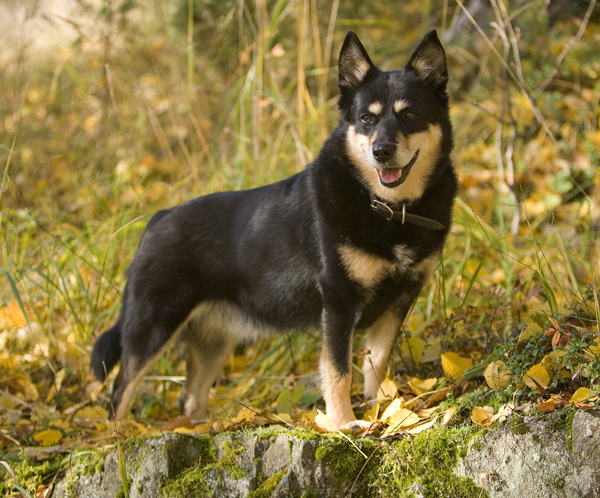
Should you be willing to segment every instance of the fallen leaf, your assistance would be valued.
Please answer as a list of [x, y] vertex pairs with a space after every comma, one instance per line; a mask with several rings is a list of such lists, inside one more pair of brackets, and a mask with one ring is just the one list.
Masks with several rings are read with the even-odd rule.
[[570, 397], [570, 402], [580, 402], [587, 401], [591, 396], [591, 390], [587, 388], [582, 387], [582, 388], [577, 389], [571, 398]]
[[377, 395], [377, 399], [383, 399], [387, 398], [392, 399], [396, 396], [398, 392], [398, 388], [394, 381], [387, 377], [381, 384], [378, 390]]
[[180, 415], [170, 419], [165, 423], [161, 429], [164, 432], [173, 431], [177, 429], [183, 428], [191, 430], [194, 427], [189, 417], [185, 415]]
[[452, 406], [447, 409], [444, 413], [444, 415], [442, 421], [442, 427], [445, 427], [454, 415], [456, 412], [458, 408], [457, 406]]
[[437, 420], [438, 417], [435, 417], [430, 421], [415, 425], [415, 426], [410, 428], [406, 430], [407, 433], [412, 434], [417, 434], [426, 430], [433, 426]]
[[544, 331], [541, 326], [534, 322], [530, 322], [527, 326], [521, 333], [518, 340], [518, 343], [521, 343], [534, 336], [543, 333]]
[[463, 376], [465, 372], [473, 367], [473, 361], [469, 358], [464, 358], [453, 352], [446, 352], [441, 355], [442, 367], [447, 378], [452, 381], [457, 379]]
[[256, 416], [256, 410], [252, 410], [246, 407], [243, 407], [238, 413], [235, 419], [235, 423], [240, 424], [246, 422], [252, 421]]
[[543, 365], [537, 364], [532, 367], [523, 377], [523, 381], [529, 388], [540, 390], [540, 387], [545, 390], [548, 386], [551, 379], [551, 377], [548, 371]]
[[52, 494], [53, 486], [54, 485], [50, 484], [47, 486], [41, 484], [36, 488], [34, 496], [36, 498], [49, 498]]
[[484, 372], [484, 377], [489, 387], [494, 390], [502, 390], [509, 386], [512, 376], [510, 370], [500, 361], [495, 361], [490, 363]]
[[400, 408], [386, 421], [390, 426], [399, 427], [406, 427], [411, 426], [419, 422], [419, 418], [417, 414], [405, 408]]
[[493, 415], [491, 419], [492, 423], [499, 422], [503, 422], [508, 416], [512, 414], [514, 407], [513, 405], [509, 404], [505, 404], [499, 409], [497, 413]]
[[407, 383], [411, 388], [413, 393], [418, 396], [430, 391], [438, 380], [437, 378], [430, 378], [422, 380], [416, 377], [411, 377], [407, 376]]
[[492, 418], [494, 414], [494, 409], [490, 406], [485, 406], [483, 407], [475, 407], [472, 412], [471, 416], [471, 420], [476, 424], [483, 427], [486, 427], [492, 424]]
[[318, 413], [314, 420], [317, 427], [326, 432], [336, 432], [338, 428], [336, 424], [331, 421], [324, 413], [319, 410], [317, 410]]
[[366, 411], [363, 417], [363, 420], [371, 422], [377, 420], [377, 419], [379, 412], [380, 407], [379, 403], [376, 403]]
[[37, 442], [42, 446], [50, 446], [58, 443], [62, 439], [63, 435], [60, 430], [52, 429], [49, 429], [42, 431], [33, 435], [33, 439]]
[[385, 422], [398, 410], [405, 407], [405, 400], [401, 397], [393, 400], [392, 402], [386, 409], [381, 416], [380, 419], [383, 422]]
[[419, 364], [424, 351], [425, 345], [424, 341], [418, 337], [411, 337], [406, 340], [402, 342], [401, 348], [404, 354], [409, 357], [417, 364]]

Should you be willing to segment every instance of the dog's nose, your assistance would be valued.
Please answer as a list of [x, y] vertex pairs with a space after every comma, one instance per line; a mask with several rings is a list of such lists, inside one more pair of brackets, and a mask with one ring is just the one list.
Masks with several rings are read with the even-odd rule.
[[381, 143], [373, 145], [373, 154], [378, 162], [383, 163], [387, 162], [392, 158], [395, 153], [397, 146], [395, 143]]

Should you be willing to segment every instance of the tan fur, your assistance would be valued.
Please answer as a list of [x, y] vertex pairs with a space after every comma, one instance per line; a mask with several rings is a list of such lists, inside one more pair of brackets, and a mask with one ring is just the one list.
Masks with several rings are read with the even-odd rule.
[[358, 169], [369, 189], [375, 193], [380, 199], [393, 203], [409, 202], [416, 200], [422, 196], [428, 180], [439, 157], [442, 134], [441, 126], [434, 124], [430, 124], [428, 130], [405, 137], [401, 133], [398, 137], [399, 143], [396, 154], [396, 162], [400, 165], [408, 164], [416, 151], [420, 151], [417, 159], [404, 183], [394, 188], [388, 188], [381, 185], [376, 169], [378, 165], [372, 153], [372, 144], [374, 140], [365, 135], [356, 133], [354, 126], [349, 126], [346, 140], [347, 152], [353, 162]]
[[437, 267], [440, 255], [440, 253], [435, 253], [429, 256], [428, 256], [421, 261], [417, 263], [412, 267], [412, 271], [417, 274], [423, 278], [423, 285], [427, 285], [427, 284], [431, 279]]
[[396, 100], [394, 103], [393, 108], [394, 106], [394, 111], [398, 113], [408, 105], [406, 101], [402, 100]]
[[440, 77], [436, 75], [435, 71], [439, 68], [445, 66], [445, 56], [443, 51], [441, 51], [434, 47], [428, 47], [421, 53], [420, 57], [412, 61], [412, 66], [423, 80], [431, 79], [434, 84], [440, 83], [439, 82]]
[[337, 249], [343, 265], [351, 279], [368, 289], [374, 287], [385, 278], [394, 273], [408, 271], [413, 262], [413, 251], [403, 245], [399, 245], [394, 248], [396, 260], [392, 262], [378, 256], [369, 253], [361, 249], [348, 245], [339, 245]]
[[364, 360], [363, 368], [364, 380], [364, 395], [366, 399], [371, 399], [375, 398], [381, 382], [385, 378], [386, 372], [386, 367], [390, 352], [400, 324], [397, 314], [393, 311], [388, 311], [379, 318], [368, 330], [366, 346], [371, 352]]
[[395, 267], [394, 263], [388, 261], [375, 255], [366, 252], [361, 249], [347, 245], [340, 245], [337, 249], [349, 277], [366, 288], [371, 288], [376, 285], [393, 271]]
[[[356, 419], [351, 405], [350, 394], [352, 376], [351, 373], [351, 364], [349, 364], [349, 373], [343, 376], [339, 375], [328, 357], [328, 352], [324, 342], [321, 357], [321, 373], [323, 377], [323, 394], [326, 405], [326, 414], [329, 419], [339, 427], [341, 427]], [[350, 351], [349, 358], [353, 357]]]
[[379, 115], [381, 113], [382, 109], [383, 108], [381, 103], [379, 102], [375, 102], [371, 104], [370, 104], [368, 108], [369, 112], [375, 115]]
[[[198, 339], [193, 331], [186, 343], [188, 352], [187, 361], [187, 373], [185, 387], [185, 397], [184, 412], [195, 424], [206, 418], [208, 410], [208, 401], [210, 389], [226, 363], [233, 349], [234, 341], [230, 335], [222, 334], [217, 331], [199, 332], [204, 339], [198, 343]], [[210, 334], [214, 334], [214, 338], [206, 337]]]
[[344, 66], [348, 70], [352, 72], [347, 75], [351, 80], [340, 80], [340, 85], [352, 87], [358, 85], [364, 78], [370, 68], [370, 66], [363, 56], [358, 47], [352, 44], [347, 48], [349, 49], [340, 56], [344, 59], [339, 63]]
[[137, 371], [138, 367], [132, 360], [127, 367], [121, 366], [121, 369], [125, 368], [129, 371], [123, 373], [125, 378], [126, 378], [130, 375], [134, 374], [133, 378], [124, 388], [115, 416], [115, 420], [121, 420], [126, 418], [135, 392], [139, 384], [149, 368], [155, 364], [166, 350], [171, 346], [179, 332], [179, 329], [172, 337], [170, 340], [165, 343], [158, 353], [151, 357], [139, 371]]
[[[157, 354], [147, 361], [141, 370], [137, 371], [138, 366], [132, 363], [128, 368], [129, 372], [124, 372], [124, 377], [134, 376], [125, 387], [115, 417], [118, 420], [126, 418], [135, 390], [148, 370], [172, 344], [182, 331], [186, 329], [186, 338], [189, 344], [194, 340], [193, 334], [188, 334], [188, 326], [197, 331], [202, 330], [197, 337], [199, 348], [206, 344], [211, 344], [210, 332], [216, 334], [225, 341], [222, 351], [214, 353], [209, 359], [204, 355], [199, 363], [198, 355], [201, 350], [195, 347], [195, 343], [188, 348], [191, 373], [186, 381], [186, 390], [188, 394], [184, 409], [184, 413], [194, 419], [200, 419], [205, 416], [209, 389], [227, 360], [236, 337], [247, 339], [256, 339], [270, 333], [268, 329], [259, 326], [238, 307], [229, 303], [217, 301], [202, 303], [191, 312], [188, 318], [177, 330]], [[202, 362], [202, 367], [198, 366]]]

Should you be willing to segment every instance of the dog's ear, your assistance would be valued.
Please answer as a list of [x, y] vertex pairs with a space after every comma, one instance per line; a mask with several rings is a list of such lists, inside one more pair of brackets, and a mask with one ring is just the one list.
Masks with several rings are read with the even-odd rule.
[[356, 89], [365, 78], [369, 70], [376, 69], [371, 61], [364, 47], [354, 32], [349, 31], [346, 37], [342, 47], [339, 59], [339, 86], [342, 94]]
[[445, 52], [438, 37], [435, 29], [431, 29], [425, 36], [415, 50], [404, 70], [413, 70], [417, 72], [421, 79], [431, 87], [434, 92], [445, 92], [448, 80], [448, 75]]

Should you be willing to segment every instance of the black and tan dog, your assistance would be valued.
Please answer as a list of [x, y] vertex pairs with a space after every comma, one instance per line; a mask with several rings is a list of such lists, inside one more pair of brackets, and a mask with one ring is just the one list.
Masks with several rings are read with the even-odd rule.
[[181, 396], [183, 412], [193, 419], [206, 418], [209, 390], [231, 352], [236, 339], [306, 327], [320, 328], [323, 340], [321, 366], [326, 413], [337, 426], [351, 425], [355, 419], [350, 400], [352, 341], [355, 330], [366, 330], [369, 355], [364, 364], [364, 396], [375, 397], [397, 332], [410, 307], [436, 267], [449, 228], [457, 183], [449, 155], [453, 144], [446, 88], [448, 78], [445, 54], [434, 29], [425, 36], [402, 71], [383, 72], [374, 66], [355, 33], [348, 33], [339, 58], [340, 124], [324, 145], [319, 157], [302, 172], [283, 181], [252, 190], [211, 194], [156, 214], [149, 222], [128, 273], [121, 312], [115, 324], [95, 341], [91, 360], [93, 372], [101, 381], [120, 360], [120, 370], [114, 384], [112, 403], [117, 419], [126, 417], [137, 384], [177, 332], [187, 345], [187, 380]]

